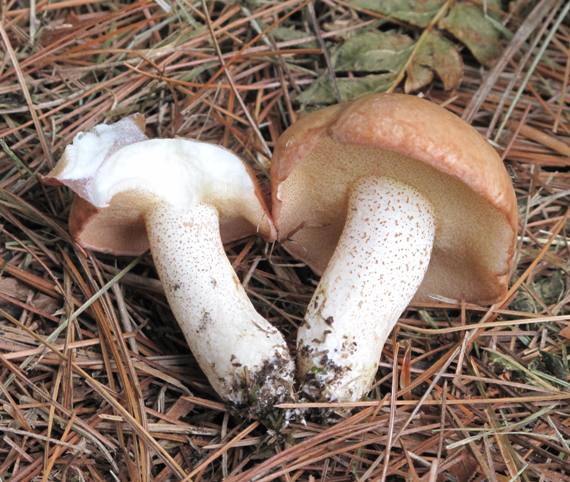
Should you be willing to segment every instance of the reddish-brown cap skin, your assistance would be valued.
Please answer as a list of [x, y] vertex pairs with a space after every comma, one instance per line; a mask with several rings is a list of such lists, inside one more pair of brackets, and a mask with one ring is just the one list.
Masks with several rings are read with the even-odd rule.
[[423, 300], [432, 295], [483, 303], [494, 302], [505, 293], [515, 245], [517, 225], [517, 205], [512, 183], [498, 154], [475, 129], [450, 112], [434, 103], [412, 96], [397, 94], [373, 94], [349, 103], [336, 105], [306, 115], [287, 130], [278, 141], [272, 163], [273, 216], [279, 238], [290, 252], [303, 260], [318, 273], [323, 271], [334, 249], [344, 222], [347, 195], [353, 181], [367, 175], [394, 177], [419, 189], [435, 205], [438, 227], [430, 267], [416, 299]]

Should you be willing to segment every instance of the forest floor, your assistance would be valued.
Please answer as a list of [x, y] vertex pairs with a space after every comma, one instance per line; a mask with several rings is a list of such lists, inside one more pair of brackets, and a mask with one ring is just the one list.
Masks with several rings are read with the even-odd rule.
[[[0, 9], [0, 480], [259, 481], [570, 481], [570, 264], [570, 43], [569, 4], [564, 0], [502, 2], [488, 1], [401, 1], [402, 11], [390, 10], [397, 2], [362, 0], [207, 2], [67, 0], [57, 2], [5, 0]], [[332, 404], [305, 410], [306, 418], [275, 430], [231, 414], [210, 387], [190, 353], [165, 300], [150, 254], [135, 258], [118, 258], [81, 249], [68, 235], [67, 219], [72, 193], [40, 182], [78, 132], [137, 112], [144, 113], [149, 137], [190, 137], [227, 146], [245, 159], [269, 189], [268, 176], [272, 150], [279, 135], [305, 111], [372, 91], [404, 91], [421, 95], [444, 106], [474, 126], [498, 150], [513, 180], [519, 205], [519, 231], [509, 293], [491, 308], [441, 298], [408, 308], [385, 346], [374, 389], [365, 400], [349, 407]], [[294, 351], [295, 334], [319, 277], [277, 245], [251, 238], [227, 246], [228, 255], [259, 312], [280, 329]]]

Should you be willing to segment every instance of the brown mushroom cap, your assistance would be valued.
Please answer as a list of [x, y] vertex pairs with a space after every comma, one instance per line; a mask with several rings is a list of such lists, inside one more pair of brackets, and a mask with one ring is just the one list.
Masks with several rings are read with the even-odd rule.
[[398, 94], [374, 94], [350, 103], [340, 104], [308, 114], [287, 130], [278, 140], [272, 164], [273, 219], [280, 239], [291, 254], [304, 261], [317, 273], [323, 272], [335, 248], [345, 221], [349, 189], [355, 180], [369, 176], [388, 176], [415, 187], [433, 204], [437, 219], [436, 237], [428, 271], [414, 299], [419, 302], [433, 295], [472, 302], [493, 303], [505, 293], [516, 240], [517, 206], [512, 183], [498, 154], [474, 129], [455, 115], [435, 104], [417, 97]]
[[[72, 203], [69, 221], [70, 231], [75, 240], [85, 248], [117, 255], [140, 255], [149, 248], [144, 218], [144, 214], [149, 204], [156, 201], [157, 196], [135, 190], [129, 190], [116, 193], [105, 207], [98, 207], [90, 202], [89, 182], [98, 175], [98, 171], [104, 160], [133, 145], [148, 140], [144, 134], [144, 118], [140, 115], [134, 115], [111, 125], [100, 124], [85, 134], [92, 136], [86, 141], [83, 132], [75, 138], [53, 170], [43, 179], [47, 184], [66, 185], [76, 194]], [[268, 240], [275, 239], [275, 232], [262, 191], [252, 170], [242, 160], [242, 171], [251, 181], [251, 185], [243, 188], [240, 193], [229, 194], [226, 187], [220, 187], [221, 191], [216, 193], [213, 186], [204, 202], [211, 202], [219, 211], [222, 242], [231, 242], [258, 232]], [[156, 159], [157, 176], [164, 169], [160, 153]], [[215, 159], [203, 159], [204, 170], [215, 163]], [[218, 153], [232, 154], [220, 147], [216, 147]], [[165, 149], [171, 147], [172, 140], [166, 140]], [[179, 151], [174, 148], [174, 156]], [[203, 172], [196, 175], [204, 177]]]

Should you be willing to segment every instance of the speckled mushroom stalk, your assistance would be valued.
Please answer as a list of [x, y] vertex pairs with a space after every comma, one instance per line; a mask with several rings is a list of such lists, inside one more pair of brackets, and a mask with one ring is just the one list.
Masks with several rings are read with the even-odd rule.
[[145, 219], [152, 255], [170, 306], [192, 352], [213, 387], [221, 397], [239, 407], [246, 407], [253, 414], [259, 415], [269, 412], [274, 404], [290, 398], [293, 381], [293, 365], [285, 342], [280, 332], [257, 313], [225, 254], [220, 236], [218, 212], [213, 206], [200, 202], [183, 212], [175, 210], [168, 203], [158, 203], [148, 210]]
[[255, 310], [224, 252], [222, 239], [236, 239], [257, 228], [270, 238], [274, 232], [254, 179], [240, 159], [225, 149], [209, 144], [183, 139], [147, 139], [131, 120], [125, 119], [114, 125], [101, 125], [76, 137], [48, 179], [71, 188], [82, 198], [72, 209], [69, 226], [76, 240], [85, 247], [115, 254], [138, 254], [150, 247], [168, 302], [192, 352], [216, 392], [225, 400], [255, 416], [264, 417], [276, 403], [291, 399], [294, 366], [282, 335]]
[[358, 181], [352, 186], [345, 225], [336, 248], [307, 309], [304, 323], [299, 329], [297, 343], [298, 355], [297, 359], [302, 389], [310, 398], [347, 401], [357, 401], [369, 391], [374, 380], [383, 346], [392, 329], [420, 286], [428, 267], [435, 234], [435, 223], [431, 203], [414, 188], [389, 178], [369, 177]]

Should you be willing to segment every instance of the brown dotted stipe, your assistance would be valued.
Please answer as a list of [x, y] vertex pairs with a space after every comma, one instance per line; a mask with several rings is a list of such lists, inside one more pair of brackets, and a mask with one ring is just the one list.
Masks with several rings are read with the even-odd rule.
[[305, 381], [303, 389], [311, 398], [344, 401], [358, 400], [367, 392], [374, 379], [383, 345], [393, 327], [421, 284], [429, 263], [435, 232], [435, 223], [431, 205], [417, 190], [392, 179], [370, 177], [358, 181], [352, 189], [346, 223], [336, 249], [308, 307], [304, 324], [300, 327], [297, 342], [299, 348], [298, 369], [301, 379]]
[[222, 398], [241, 408], [249, 415], [264, 416], [274, 404], [291, 398], [294, 368], [285, 342], [280, 332], [256, 312], [226, 256], [220, 237], [218, 213], [215, 208], [202, 203], [181, 212], [164, 203], [154, 207], [146, 216], [146, 223], [152, 254], [171, 308], [197, 361], [213, 387]]

